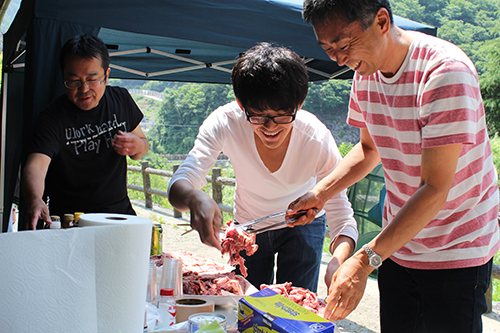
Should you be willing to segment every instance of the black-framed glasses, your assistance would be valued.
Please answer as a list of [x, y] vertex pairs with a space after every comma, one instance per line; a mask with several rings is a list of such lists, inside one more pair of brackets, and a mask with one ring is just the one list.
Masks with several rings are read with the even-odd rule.
[[106, 78], [106, 74], [102, 80], [95, 79], [97, 80], [88, 80], [83, 82], [79, 80], [68, 80], [64, 81], [64, 84], [66, 88], [71, 89], [77, 89], [81, 87], [83, 83], [84, 84], [90, 89], [94, 89], [99, 87], [105, 80]]
[[254, 116], [250, 115], [245, 111], [246, 116], [248, 121], [252, 124], [264, 125], [268, 123], [271, 119], [274, 123], [279, 124], [287, 124], [292, 123], [295, 119], [296, 115], [296, 111], [293, 115], [286, 115], [270, 117], [266, 116]]

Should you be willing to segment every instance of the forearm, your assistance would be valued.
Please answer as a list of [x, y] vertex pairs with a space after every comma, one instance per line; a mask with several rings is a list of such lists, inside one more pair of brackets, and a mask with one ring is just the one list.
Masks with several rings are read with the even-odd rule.
[[420, 187], [412, 197], [405, 204], [387, 227], [383, 230], [379, 236], [369, 244], [375, 252], [381, 256], [383, 260], [389, 257], [416, 236], [436, 215], [445, 204], [448, 191], [445, 189], [440, 189], [428, 184]]
[[341, 264], [351, 256], [354, 251], [355, 247], [355, 241], [350, 237], [343, 235], [339, 235], [330, 245], [330, 252], [332, 256], [338, 258], [339, 263]]
[[190, 205], [193, 200], [204, 193], [200, 190], [195, 189], [190, 182], [184, 179], [179, 179], [172, 185], [169, 192], [168, 199], [171, 205], [178, 210], [186, 212], [190, 210]]
[[23, 178], [22, 185], [23, 195], [28, 204], [32, 202], [37, 199], [41, 200], [43, 195], [44, 189], [44, 184], [45, 174], [39, 170], [33, 167], [27, 166], [23, 171]]
[[367, 175], [380, 161], [380, 157], [375, 149], [360, 142], [353, 147], [353, 148], [336, 167], [333, 172], [318, 183], [313, 190], [324, 202], [338, 193], [357, 182]]

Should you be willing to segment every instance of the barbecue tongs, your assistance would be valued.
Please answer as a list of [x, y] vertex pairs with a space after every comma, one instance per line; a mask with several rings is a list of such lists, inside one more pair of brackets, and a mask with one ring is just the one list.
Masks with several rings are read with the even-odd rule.
[[[270, 225], [263, 228], [257, 229], [252, 228], [260, 223], [273, 218], [283, 216], [287, 214], [285, 211], [274, 213], [264, 217], [250, 221], [246, 223], [240, 224], [236, 221], [234, 222], [234, 226], [239, 229], [243, 230], [246, 232], [253, 234], [259, 234], [274, 228], [275, 227], [284, 224], [291, 223], [295, 221], [299, 218], [307, 213], [307, 210], [301, 210], [296, 212], [293, 217], [285, 220], [276, 222]], [[317, 214], [318, 210], [314, 208], [314, 209]]]
[[[308, 210], [299, 210], [292, 218], [277, 222], [263, 228], [257, 229], [252, 228], [257, 224], [269, 219], [286, 215], [286, 211], [274, 213], [264, 217], [250, 221], [246, 223], [241, 224], [234, 220], [234, 226], [239, 229], [252, 234], [259, 234], [263, 232], [267, 231], [279, 225], [290, 223], [294, 222], [300, 217], [306, 214]], [[181, 234], [182, 236], [196, 229], [190, 229]], [[191, 226], [187, 223], [185, 224], [178, 224], [178, 226]], [[313, 208], [317, 215], [318, 211], [316, 208]]]

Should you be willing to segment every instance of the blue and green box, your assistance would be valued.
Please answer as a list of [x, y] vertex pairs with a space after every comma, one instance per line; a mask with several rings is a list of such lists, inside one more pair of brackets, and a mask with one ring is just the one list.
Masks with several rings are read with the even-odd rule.
[[238, 331], [244, 333], [333, 333], [335, 327], [333, 323], [308, 310], [285, 297], [268, 288], [266, 288], [253, 294], [240, 299], [238, 306]]

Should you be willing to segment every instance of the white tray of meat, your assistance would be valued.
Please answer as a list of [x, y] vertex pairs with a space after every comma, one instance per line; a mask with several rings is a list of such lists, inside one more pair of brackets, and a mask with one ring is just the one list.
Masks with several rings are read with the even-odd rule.
[[237, 305], [239, 299], [258, 291], [254, 286], [243, 277], [232, 272], [227, 273], [203, 274], [190, 273], [192, 274], [183, 274], [183, 292], [184, 296], [194, 295], [197, 298], [208, 299], [214, 301], [215, 305]]
[[236, 304], [240, 298], [258, 291], [253, 285], [242, 276], [234, 274], [234, 267], [216, 262], [212, 260], [199, 255], [184, 251], [174, 251], [176, 252], [164, 253], [161, 255], [155, 255], [150, 257], [158, 267], [162, 267], [164, 258], [174, 258], [182, 260], [183, 274], [183, 292], [184, 296], [196, 296], [196, 298], [210, 299], [217, 305]]

